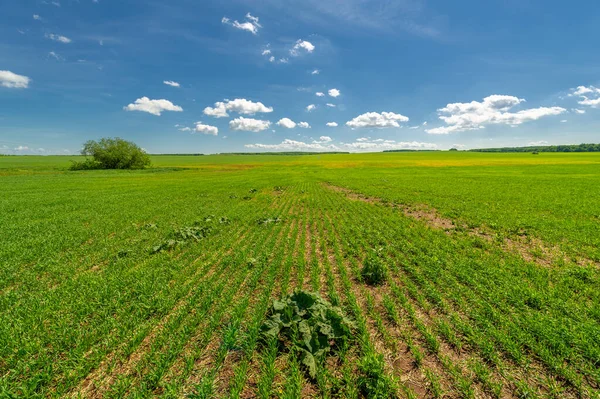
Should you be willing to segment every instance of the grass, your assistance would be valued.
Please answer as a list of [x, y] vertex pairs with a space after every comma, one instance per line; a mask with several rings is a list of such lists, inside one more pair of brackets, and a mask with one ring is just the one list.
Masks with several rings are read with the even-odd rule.
[[[249, 397], [487, 397], [595, 397], [599, 396], [600, 333], [600, 213], [600, 154], [485, 154], [461, 152], [302, 156], [153, 156], [153, 168], [139, 171], [67, 171], [72, 157], [0, 157], [0, 227], [0, 397]], [[354, 325], [351, 343], [317, 364], [316, 378], [311, 378], [293, 350], [280, 351], [273, 341], [262, 344], [260, 331], [273, 300], [298, 290], [312, 291], [344, 310]], [[403, 212], [404, 207], [426, 207], [458, 227], [445, 230]], [[386, 282], [368, 285], [362, 270], [375, 249], [378, 270]]]

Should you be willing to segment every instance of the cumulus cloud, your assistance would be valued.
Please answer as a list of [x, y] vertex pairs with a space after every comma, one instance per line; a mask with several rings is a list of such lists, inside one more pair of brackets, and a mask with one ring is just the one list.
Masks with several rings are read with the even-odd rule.
[[322, 92], [316, 92], [316, 94], [315, 92], [316, 96], [320, 97], [324, 97], [326, 95]]
[[306, 108], [307, 112], [310, 112], [316, 109], [316, 105], [312, 104], [308, 105]]
[[352, 128], [388, 128], [393, 127], [397, 128], [400, 127], [400, 122], [405, 122], [409, 121], [409, 118], [403, 115], [390, 112], [384, 112], [380, 113], [374, 112], [368, 112], [354, 118], [346, 123], [346, 125]]
[[578, 104], [595, 108], [600, 108], [600, 88], [593, 86], [585, 87], [587, 86], [579, 86], [575, 89], [572, 89], [572, 93], [568, 96], [576, 96], [580, 98]]
[[318, 69], [316, 69], [311, 72], [312, 75], [316, 75], [320, 74], [320, 70]]
[[201, 122], [196, 122], [196, 125], [194, 129], [195, 132], [204, 134], [217, 136], [218, 134], [218, 128], [214, 126], [204, 124]]
[[273, 112], [273, 107], [266, 107], [262, 102], [254, 102], [244, 99], [235, 99], [233, 100], [225, 100], [222, 102], [216, 102], [214, 107], [206, 107], [203, 111], [205, 115], [211, 116], [219, 118], [229, 116], [228, 112], [234, 112], [246, 115], [253, 115], [257, 113], [268, 113]]
[[290, 119], [288, 118], [283, 118], [277, 122], [277, 125], [288, 129], [292, 129], [296, 127], [296, 123]]
[[327, 103], [326, 106], [332, 108], [336, 107], [336, 105], [331, 103]]
[[28, 151], [30, 150], [29, 147], [20, 145], [17, 147], [13, 149], [16, 151], [20, 151], [18, 152], [24, 151]]
[[163, 81], [164, 84], [167, 85], [174, 87], [180, 87], [180, 84], [178, 82], [172, 81]]
[[334, 88], [328, 91], [329, 96], [336, 98], [341, 95], [340, 91], [338, 89]]
[[262, 55], [269, 55], [271, 54], [271, 50], [270, 49], [266, 49], [262, 51]]
[[269, 62], [274, 62], [275, 61], [275, 57], [274, 56], [270, 56], [272, 57], [269, 57]]
[[224, 24], [229, 25], [237, 29], [244, 30], [250, 32], [255, 35], [259, 32], [258, 31], [262, 26], [259, 22], [259, 18], [253, 16], [248, 12], [245, 17], [246, 21], [240, 23], [239, 21], [235, 20], [232, 22], [228, 17], [223, 17], [221, 22]]
[[26, 76], [16, 74], [10, 71], [6, 70], [0, 70], [0, 86], [10, 88], [28, 88], [30, 82], [30, 78]]
[[258, 132], [263, 131], [269, 128], [272, 123], [269, 121], [252, 119], [250, 118], [239, 117], [229, 122], [229, 126], [231, 130], [241, 131], [245, 131]]
[[312, 143], [307, 143], [299, 141], [289, 139], [285, 139], [284, 141], [278, 144], [246, 144], [245, 147], [248, 148], [269, 150], [302, 151], [331, 151], [339, 149], [334, 145], [323, 145], [323, 143], [314, 142]]
[[290, 48], [290, 53], [292, 56], [296, 56], [300, 55], [301, 51], [305, 51], [307, 53], [311, 53], [314, 51], [315, 47], [313, 44], [307, 41], [299, 39], [295, 44], [291, 50]]
[[42, 19], [39, 15], [35, 14], [33, 14], [33, 19], [36, 20], [42, 20]]
[[331, 127], [337, 127], [338, 125], [338, 123], [334, 122], [330, 122], [326, 123], [326, 126]]
[[319, 139], [320, 142], [324, 143], [331, 142], [332, 140], [332, 138], [328, 136], [320, 136]]
[[48, 32], [45, 36], [46, 38], [59, 42], [67, 44], [72, 42], [72, 40], [67, 37], [60, 35], [52, 34], [48, 34]]
[[352, 143], [343, 143], [339, 146], [349, 151], [374, 151], [395, 150], [399, 150], [403, 149], [408, 150], [433, 150], [438, 148], [437, 144], [431, 143], [419, 142], [415, 141], [409, 142], [397, 142], [393, 140], [385, 140], [383, 139], [371, 140], [367, 138], [361, 138]]
[[586, 112], [585, 110], [579, 109], [572, 109], [572, 111], [578, 114], [585, 114]]
[[429, 129], [425, 132], [432, 134], [446, 134], [471, 130], [483, 129], [486, 125], [501, 124], [516, 126], [529, 121], [534, 121], [546, 116], [558, 115], [566, 112], [566, 109], [559, 107], [544, 107], [527, 109], [516, 112], [508, 112], [514, 107], [526, 101], [513, 96], [503, 95], [492, 95], [483, 99], [482, 102], [473, 101], [469, 103], [456, 103], [448, 104], [445, 108], [438, 109], [439, 119], [445, 122], [447, 126]]
[[277, 125], [288, 129], [292, 129], [296, 127], [303, 128], [307, 129], [312, 127], [306, 122], [302, 122], [296, 123], [290, 119], [288, 118], [282, 118], [276, 123]]
[[130, 111], [135, 111], [146, 112], [158, 116], [160, 116], [163, 111], [181, 112], [183, 111], [182, 107], [175, 105], [171, 102], [167, 100], [163, 99], [156, 100], [152, 100], [147, 97], [143, 97], [136, 100], [135, 103], [125, 106], [123, 110]]
[[189, 127], [182, 127], [177, 130], [184, 132], [189, 132], [193, 130]]

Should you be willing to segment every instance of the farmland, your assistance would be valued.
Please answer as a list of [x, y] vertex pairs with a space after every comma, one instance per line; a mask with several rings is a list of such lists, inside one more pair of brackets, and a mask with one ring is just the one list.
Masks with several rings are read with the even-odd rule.
[[[519, 398], [597, 398], [600, 387], [600, 154], [499, 154], [436, 152], [291, 156], [154, 156], [151, 169], [136, 171], [68, 171], [70, 157], [0, 157], [0, 397], [244, 397], [364, 397], [369, 381], [377, 383], [380, 397]], [[262, 327], [274, 301], [298, 290], [318, 293], [352, 320], [352, 337], [339, 350], [318, 362], [314, 379], [295, 353], [264, 337]], [[371, 255], [384, 265], [385, 281], [379, 285], [367, 285], [360, 270]]]

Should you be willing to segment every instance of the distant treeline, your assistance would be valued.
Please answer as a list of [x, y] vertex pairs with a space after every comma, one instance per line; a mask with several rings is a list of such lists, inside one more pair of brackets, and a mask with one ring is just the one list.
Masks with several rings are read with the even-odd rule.
[[243, 152], [239, 153], [220, 153], [216, 155], [312, 155], [335, 154], [349, 154], [349, 152]]
[[382, 152], [436, 152], [441, 150], [425, 150], [407, 149], [398, 149], [394, 150], [385, 150]]
[[206, 154], [197, 153], [193, 154], [194, 153], [177, 153], [173, 154], [150, 154], [148, 155], [157, 156], [202, 156]]
[[600, 144], [581, 144], [577, 145], [567, 145], [545, 146], [538, 146], [516, 147], [493, 148], [481, 149], [474, 149], [468, 150], [474, 152], [600, 152]]

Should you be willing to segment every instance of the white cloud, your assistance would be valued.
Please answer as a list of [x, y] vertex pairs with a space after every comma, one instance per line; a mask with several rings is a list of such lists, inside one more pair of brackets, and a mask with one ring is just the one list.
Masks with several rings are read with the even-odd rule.
[[542, 140], [538, 141], [533, 141], [528, 143], [528, 145], [532, 146], [536, 146], [547, 145], [548, 143], [548, 141]]
[[334, 151], [339, 149], [334, 145], [324, 145], [318, 142], [308, 143], [303, 142], [289, 139], [285, 139], [284, 141], [279, 144], [246, 144], [245, 148], [262, 149], [268, 150], [291, 151]]
[[334, 122], [329, 122], [325, 124], [327, 125], [325, 126], [332, 127], [338, 127], [338, 123]]
[[229, 122], [230, 129], [238, 131], [244, 131], [259, 132], [268, 129], [272, 123], [270, 121], [258, 120], [249, 118], [239, 117]]
[[418, 142], [414, 141], [410, 142], [397, 142], [393, 140], [382, 140], [384, 139], [372, 140], [362, 138], [353, 143], [345, 143], [340, 146], [349, 151], [373, 151], [396, 150], [406, 149], [407, 150], [433, 150], [438, 148], [437, 144], [432, 143]]
[[326, 106], [332, 108], [336, 107], [336, 105], [331, 103], [327, 103]]
[[320, 70], [318, 69], [316, 69], [311, 72], [312, 75], [316, 75], [320, 74]]
[[289, 63], [289, 60], [286, 58], [280, 58], [279, 61], [279, 63], [283, 63], [285, 64]]
[[294, 56], [298, 56], [300, 54], [300, 50], [304, 50], [308, 53], [312, 53], [314, 51], [315, 47], [312, 43], [300, 39], [299, 38], [292, 49], [290, 49], [290, 55]]
[[241, 23], [235, 19], [232, 23], [228, 17], [223, 17], [221, 23], [232, 26], [237, 29], [244, 30], [250, 32], [255, 35], [259, 32], [258, 31], [262, 26], [259, 22], [259, 18], [253, 16], [248, 12], [245, 17], [246, 21]]
[[572, 93], [568, 96], [576, 96], [580, 97], [578, 104], [592, 107], [593, 108], [600, 108], [600, 88], [593, 86], [585, 87], [587, 86], [579, 86], [575, 89], [572, 89]]
[[262, 55], [269, 55], [271, 54], [271, 50], [270, 49], [266, 49], [262, 51]]
[[269, 59], [269, 62], [274, 62], [275, 61], [275, 57], [273, 56], [272, 55]]
[[4, 70], [0, 70], [0, 86], [11, 88], [28, 88], [30, 82], [30, 78], [26, 76], [16, 74], [10, 71]]
[[310, 129], [311, 127], [309, 123], [305, 122], [299, 122], [298, 125], [298, 127], [306, 129]]
[[332, 141], [332, 138], [328, 136], [320, 136], [319, 139], [320, 142], [323, 143], [327, 143]]
[[340, 91], [338, 89], [334, 88], [328, 91], [329, 96], [336, 98], [341, 95]]
[[175, 105], [171, 102], [167, 100], [163, 99], [157, 100], [151, 100], [147, 97], [143, 97], [136, 100], [135, 103], [125, 106], [123, 110], [130, 111], [137, 111], [146, 112], [158, 116], [164, 111], [182, 112], [183, 111], [182, 107]]
[[486, 125], [497, 124], [503, 124], [512, 126], [516, 126], [525, 122], [537, 120], [543, 117], [562, 114], [566, 109], [559, 107], [544, 107], [527, 109], [516, 112], [509, 112], [509, 110], [526, 101], [513, 96], [501, 95], [492, 95], [483, 99], [482, 102], [473, 101], [469, 103], [456, 103], [448, 104], [445, 108], [438, 109], [439, 119], [445, 122], [447, 126], [429, 129], [425, 132], [432, 134], [446, 134], [471, 130], [483, 129]]
[[218, 134], [218, 128], [214, 126], [204, 124], [200, 122], [196, 122], [196, 125], [194, 130], [195, 132], [204, 134], [217, 136]]
[[568, 122], [569, 121], [565, 119], [566, 120], [562, 120], [559, 122], [564, 123]]
[[572, 109], [572, 111], [578, 114], [585, 114], [586, 112], [585, 110], [579, 109]]
[[33, 19], [36, 20], [42, 20], [42, 19], [39, 15], [35, 14], [33, 14]]
[[30, 150], [29, 147], [20, 145], [17, 147], [13, 149], [16, 151], [20, 151], [18, 152], [24, 151], [28, 151]]
[[572, 89], [573, 91], [572, 95], [577, 96], [583, 96], [586, 94], [596, 93], [600, 93], [600, 89], [593, 86], [588, 87], [584, 86], [579, 86], [575, 89]]
[[51, 34], [46, 34], [45, 37], [52, 40], [67, 44], [72, 42], [72, 40], [67, 37], [61, 35]]
[[179, 131], [186, 132], [190, 132], [192, 129], [189, 127], [182, 127], [178, 129]]
[[326, 95], [322, 92], [316, 92], [316, 94], [315, 92], [316, 96], [320, 97], [324, 97]]
[[345, 124], [352, 128], [381, 128], [400, 127], [399, 122], [405, 122], [409, 121], [409, 118], [403, 115], [390, 112], [384, 112], [380, 113], [374, 112], [368, 112], [358, 116]]
[[245, 17], [254, 24], [259, 27], [263, 27], [259, 24], [259, 18], [257, 17], [252, 16], [250, 13], [247, 13]]
[[316, 105], [312, 104], [308, 105], [306, 108], [307, 112], [310, 112], [316, 109]]
[[52, 51], [48, 53], [49, 57], [55, 58], [56, 60], [60, 60], [63, 58], [56, 53], [57, 52]]
[[180, 87], [180, 84], [178, 82], [172, 81], [163, 81], [164, 84], [167, 85], [174, 87]]
[[296, 127], [296, 123], [290, 119], [288, 118], [283, 118], [277, 122], [277, 125], [288, 129], [292, 129]]
[[273, 112], [273, 107], [266, 107], [262, 102], [254, 102], [244, 99], [236, 99], [234, 100], [224, 100], [224, 102], [216, 102], [214, 107], [206, 107], [203, 112], [207, 115], [219, 118], [229, 116], [228, 112], [234, 112], [246, 115], [253, 115], [257, 113], [268, 113]]

